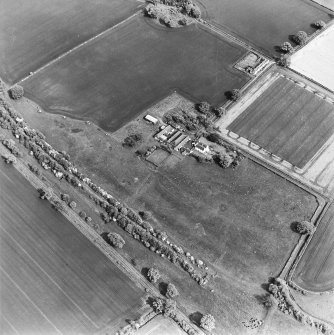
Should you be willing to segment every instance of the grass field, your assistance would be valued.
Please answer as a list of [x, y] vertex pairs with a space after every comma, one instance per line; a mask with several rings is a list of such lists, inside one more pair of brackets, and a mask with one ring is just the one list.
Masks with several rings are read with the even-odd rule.
[[167, 318], [165, 318], [162, 316], [157, 316], [147, 324], [138, 331], [137, 331], [136, 335], [183, 335], [187, 334], [185, 332], [181, 330], [181, 328], [176, 325], [176, 323]]
[[76, 0], [72, 1], [60, 0], [49, 1], [45, 0], [1, 0], [0, 23], [0, 76], [10, 83], [17, 81], [61, 54], [128, 17], [143, 4], [135, 0]]
[[333, 134], [334, 124], [334, 110], [333, 105], [320, 98], [306, 89], [300, 87], [291, 81], [284, 78], [280, 77], [235, 120], [232, 124], [228, 126], [228, 129], [264, 148], [274, 154], [301, 168], [309, 161]]
[[38, 199], [36, 190], [14, 169], [0, 162], [0, 175], [1, 203], [0, 207], [1, 227], [0, 242], [1, 258], [0, 262], [1, 282], [1, 329], [20, 334], [85, 334], [91, 334], [101, 329], [108, 324], [130, 317], [138, 310], [143, 292], [121, 272], [88, 240], [71, 225], [61, 214], [56, 212], [48, 203]]
[[298, 265], [293, 277], [294, 281], [304, 289], [319, 292], [334, 289], [334, 204], [333, 202], [322, 219], [312, 240]]
[[[134, 132], [142, 133], [145, 141], [154, 133], [153, 126], [149, 125], [139, 117], [108, 137], [94, 125], [88, 125], [81, 121], [45, 113], [37, 113], [25, 99], [14, 104], [29, 123], [47, 134], [47, 140], [55, 147], [70, 153], [74, 162], [96, 181], [99, 185], [138, 210], [151, 210], [154, 218], [153, 225], [167, 231], [172, 239], [183, 245], [198, 257], [204, 257], [206, 261], [212, 264], [218, 275], [209, 283], [214, 292], [202, 288], [183, 271], [169, 262], [165, 261], [120, 230], [127, 242], [121, 253], [127, 254], [128, 261], [135, 258], [138, 270], [154, 265], [159, 268], [162, 274], [161, 282], [174, 282], [180, 292], [178, 302], [188, 315], [198, 312], [211, 313], [217, 318], [217, 328], [213, 334], [241, 334], [247, 330], [240, 321], [246, 321], [255, 316], [261, 319], [266, 313], [255, 296], [266, 293], [260, 285], [267, 282], [269, 276], [277, 275], [299, 237], [289, 229], [291, 222], [300, 219], [310, 217], [317, 206], [315, 198], [287, 181], [251, 161], [245, 160], [237, 170], [224, 170], [214, 165], [200, 164], [191, 158], [186, 158], [182, 161], [168, 162], [158, 169], [154, 168], [152, 164], [139, 160], [134, 153], [135, 149], [129, 149], [122, 147], [121, 143], [128, 134]], [[100, 229], [108, 231], [116, 230], [115, 226], [102, 224]], [[168, 107], [167, 103], [159, 108], [160, 116]], [[73, 129], [81, 129], [81, 132], [72, 132]], [[152, 146], [154, 141], [146, 144]], [[264, 241], [264, 231], [267, 237]]]
[[94, 121], [103, 129], [113, 131], [126, 123], [149, 105], [163, 98], [171, 91], [176, 89], [191, 95], [194, 99], [205, 100], [215, 104], [225, 101], [225, 92], [233, 88], [240, 87], [248, 81], [250, 77], [232, 68], [233, 64], [246, 50], [212, 34], [195, 24], [181, 29], [173, 30], [159, 26], [139, 15], [100, 38], [73, 53], [35, 75], [23, 83], [28, 96], [42, 105], [46, 111]]
[[320, 19], [328, 22], [330, 19], [329, 14], [331, 11], [323, 8], [308, 0], [255, 0], [251, 1], [245, 0], [200, 0], [203, 10], [205, 19], [216, 25], [229, 30], [270, 54], [276, 54], [275, 47], [288, 40], [290, 35], [295, 33], [300, 30], [305, 30], [308, 34], [315, 31], [310, 25], [315, 21]]

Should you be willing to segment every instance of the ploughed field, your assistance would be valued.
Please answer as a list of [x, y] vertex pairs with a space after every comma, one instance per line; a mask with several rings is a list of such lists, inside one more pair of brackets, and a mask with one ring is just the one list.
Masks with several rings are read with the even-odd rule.
[[0, 293], [1, 309], [0, 328], [2, 333], [35, 334], [84, 334], [92, 334], [118, 318], [124, 319], [138, 310], [142, 292], [87, 239], [69, 222], [46, 202], [38, 199], [36, 190], [13, 168], [0, 162], [0, 187], [1, 191], [0, 212], [1, 221], [0, 232], [0, 270], [1, 288]]
[[88, 0], [28, 0], [1, 0], [0, 21], [0, 76], [7, 82], [12, 83], [28, 75], [30, 71], [34, 71], [59, 55], [121, 21], [136, 11], [143, 4], [135, 0], [100, 0], [96, 1]]
[[267, 53], [272, 55], [276, 53], [275, 46], [279, 46], [285, 41], [289, 41], [289, 35], [294, 34], [301, 30], [311, 33], [315, 31], [311, 26], [312, 23], [319, 20], [329, 21], [331, 11], [320, 6], [309, 0], [240, 0], [199, 0], [203, 14], [204, 19], [217, 26], [228, 30], [261, 49]]
[[303, 288], [311, 291], [320, 292], [334, 289], [334, 203], [332, 203], [321, 220], [315, 234], [314, 235], [295, 271], [293, 278], [296, 283]]
[[334, 130], [334, 106], [330, 103], [311, 92], [297, 85], [293, 82], [287, 79], [280, 77], [235, 120], [228, 128], [230, 130], [262, 147], [272, 153], [301, 168], [311, 159], [333, 134]]
[[27, 97], [39, 103], [47, 112], [58, 113], [80, 119], [92, 120], [105, 130], [114, 131], [134, 117], [149, 105], [168, 95], [173, 90], [178, 90], [197, 100], [206, 100], [214, 104], [225, 102], [225, 92], [234, 88], [240, 88], [249, 80], [248, 76], [233, 68], [233, 64], [245, 53], [244, 49], [213, 34], [196, 24], [173, 30], [160, 26], [140, 14], [50, 66], [23, 82]]

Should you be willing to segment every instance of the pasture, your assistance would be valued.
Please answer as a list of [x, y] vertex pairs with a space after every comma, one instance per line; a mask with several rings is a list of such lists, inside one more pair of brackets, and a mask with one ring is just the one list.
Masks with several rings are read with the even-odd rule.
[[276, 54], [275, 47], [281, 45], [284, 41], [288, 41], [290, 35], [302, 30], [311, 33], [315, 31], [311, 26], [314, 21], [319, 20], [329, 21], [331, 11], [324, 8], [308, 0], [255, 0], [251, 1], [245, 0], [199, 0], [204, 15], [204, 19], [217, 26], [228, 30], [259, 48], [268, 54], [272, 55]]
[[15, 82], [29, 74], [58, 56], [79, 44], [125, 19], [141, 7], [142, 3], [135, 0], [100, 0], [96, 1], [88, 0], [55, 0], [51, 1], [45, 0], [1, 0], [0, 23], [0, 77], [9, 83]]
[[233, 63], [241, 57], [245, 51], [242, 47], [231, 43], [211, 33], [197, 24], [174, 30], [159, 26], [148, 19], [138, 15], [106, 34], [60, 60], [23, 82], [27, 96], [38, 103], [48, 112], [61, 114], [75, 118], [93, 121], [106, 131], [114, 131], [132, 119], [151, 104], [162, 99], [175, 89], [197, 100], [206, 100], [215, 105], [226, 101], [225, 92], [233, 88], [240, 88], [251, 78], [232, 67]]
[[[238, 168], [225, 170], [215, 165], [197, 163], [193, 158], [186, 158], [182, 161], [169, 162], [158, 169], [152, 169], [152, 165], [139, 159], [134, 153], [137, 148], [131, 149], [122, 147], [123, 140], [129, 133], [138, 132], [143, 133], [145, 145], [151, 146], [157, 143], [151, 142], [147, 139], [155, 133], [154, 126], [148, 124], [139, 117], [114, 133], [107, 136], [94, 125], [88, 125], [82, 121], [68, 118], [64, 119], [57, 115], [39, 112], [25, 99], [15, 103], [16, 108], [32, 126], [47, 134], [47, 141], [60, 150], [66, 150], [77, 165], [100, 185], [133, 208], [139, 210], [150, 210], [153, 215], [152, 225], [167, 231], [171, 240], [183, 246], [197, 257], [202, 257], [213, 266], [218, 275], [208, 285], [213, 288], [214, 292], [202, 288], [184, 271], [153, 253], [127, 234], [125, 235], [126, 245], [122, 250], [129, 261], [135, 258], [138, 271], [153, 265], [160, 269], [163, 277], [161, 282], [173, 282], [178, 288], [181, 296], [176, 300], [189, 316], [197, 312], [213, 313], [217, 320], [217, 329], [213, 333], [219, 335], [224, 333], [241, 334], [246, 330], [241, 321], [249, 320], [250, 316], [264, 317], [265, 311], [256, 298], [265, 292], [260, 286], [267, 281], [269, 276], [277, 275], [299, 237], [290, 230], [291, 221], [310, 217], [317, 206], [315, 198], [289, 182], [251, 161], [244, 160]], [[158, 117], [171, 108], [175, 108], [179, 99], [167, 99], [164, 103], [153, 106], [146, 113]], [[114, 225], [101, 223], [101, 229], [108, 231], [120, 229]], [[81, 132], [71, 132], [72, 129], [81, 129]], [[181, 99], [181, 106], [185, 105]]]
[[293, 276], [293, 280], [304, 289], [312, 291], [319, 292], [334, 289], [334, 203], [332, 203], [321, 220], [315, 234], [312, 239], [298, 265]]
[[223, 169], [214, 164], [201, 164], [191, 158], [186, 158], [171, 167], [163, 167], [135, 194], [131, 200], [138, 207], [143, 207], [153, 213], [161, 229], [165, 230], [175, 239], [186, 248], [201, 256], [218, 270], [242, 281], [261, 283], [265, 282], [270, 273], [277, 276], [298, 239], [298, 235], [292, 232], [290, 225], [293, 221], [310, 218], [317, 207], [316, 198], [250, 160], [243, 160], [240, 166], [235, 169]]
[[261, 95], [235, 120], [228, 127], [228, 129], [249, 140], [278, 156], [301, 168], [311, 159], [333, 134], [334, 124], [334, 109], [333, 105], [309, 91], [297, 85], [293, 82], [287, 79], [280, 77]]
[[52, 209], [49, 203], [38, 199], [36, 190], [12, 167], [5, 165], [1, 160], [0, 171], [0, 187], [1, 191], [0, 212], [1, 222], [0, 233], [1, 313], [1, 329], [21, 334], [60, 334], [92, 334], [108, 325], [131, 316], [138, 310], [143, 292], [133, 283], [69, 222], [59, 213]]
[[184, 335], [186, 334], [176, 323], [172, 321], [168, 318], [166, 318], [160, 315], [151, 320], [151, 321], [141, 328], [135, 333], [138, 335]]

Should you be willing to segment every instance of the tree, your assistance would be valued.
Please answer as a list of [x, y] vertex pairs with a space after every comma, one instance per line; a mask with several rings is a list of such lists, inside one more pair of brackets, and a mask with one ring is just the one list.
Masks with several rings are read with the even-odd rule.
[[164, 310], [164, 303], [163, 299], [159, 298], [156, 298], [153, 302], [153, 308], [156, 313], [162, 313]]
[[310, 234], [314, 231], [315, 227], [314, 227], [313, 223], [312, 223], [308, 221], [300, 221], [302, 222], [297, 222], [295, 228], [298, 233], [303, 234]]
[[74, 210], [75, 209], [77, 205], [76, 202], [72, 201], [69, 203], [69, 207]]
[[62, 193], [61, 196], [61, 200], [62, 200], [67, 203], [68, 203], [70, 198], [68, 194]]
[[289, 55], [281, 55], [280, 58], [277, 59], [277, 64], [280, 66], [285, 67], [285, 68], [290, 66], [291, 64], [291, 59]]
[[122, 249], [125, 243], [125, 242], [122, 236], [116, 233], [109, 233], [108, 236], [109, 242], [113, 247], [117, 248]]
[[200, 321], [200, 326], [204, 329], [210, 331], [212, 331], [215, 327], [215, 319], [211, 314], [207, 314], [203, 316]]
[[214, 114], [218, 117], [220, 117], [226, 114], [226, 110], [222, 105], [221, 107], [217, 107], [213, 108], [213, 110]]
[[152, 216], [150, 212], [146, 211], [140, 211], [139, 214], [141, 216], [143, 220], [147, 220], [151, 219]]
[[241, 94], [240, 95], [240, 90], [238, 89], [233, 89], [233, 90], [229, 92], [228, 97], [230, 100], [235, 102], [236, 101], [239, 99]]
[[87, 215], [84, 211], [80, 211], [79, 214], [80, 217], [84, 219], [88, 216]]
[[303, 31], [299, 31], [296, 35], [293, 35], [292, 40], [298, 45], [304, 45], [306, 42], [308, 38], [308, 37], [307, 33]]
[[229, 154], [225, 153], [219, 153], [215, 158], [217, 164], [224, 168], [227, 168], [233, 163], [234, 159]]
[[324, 21], [320, 20], [315, 22], [314, 21], [313, 25], [316, 29], [320, 29], [319, 30], [324, 28], [325, 26], [326, 28], [326, 23]]
[[124, 139], [123, 146], [130, 147], [134, 147], [137, 143], [138, 142], [142, 139], [142, 135], [138, 133], [137, 134], [133, 134], [128, 136]]
[[292, 45], [290, 45], [292, 44], [288, 42], [284, 42], [281, 46], [280, 48], [281, 50], [282, 51], [286, 53], [292, 53], [294, 49]]
[[19, 85], [14, 85], [16, 86], [11, 87], [8, 92], [10, 97], [15, 100], [19, 99], [24, 95], [24, 91], [23, 87]]
[[150, 281], [154, 283], [156, 283], [161, 276], [159, 270], [155, 268], [154, 269], [153, 267], [148, 270], [147, 276], [149, 280]]
[[171, 315], [175, 314], [176, 308], [176, 303], [175, 301], [171, 299], [168, 299], [165, 301], [163, 313], [166, 316], [173, 316]]
[[177, 289], [174, 284], [170, 283], [167, 286], [166, 296], [169, 298], [173, 298], [179, 295], [179, 293]]
[[199, 103], [198, 103], [196, 107], [199, 112], [204, 114], [208, 114], [209, 113], [211, 109], [211, 105], [208, 102], [204, 101]]
[[207, 137], [208, 140], [214, 143], [221, 145], [223, 142], [223, 138], [217, 133], [210, 133]]
[[124, 239], [118, 234], [113, 232], [111, 232], [107, 235], [108, 237], [109, 243], [113, 246], [117, 248], [123, 248], [123, 247], [125, 243]]

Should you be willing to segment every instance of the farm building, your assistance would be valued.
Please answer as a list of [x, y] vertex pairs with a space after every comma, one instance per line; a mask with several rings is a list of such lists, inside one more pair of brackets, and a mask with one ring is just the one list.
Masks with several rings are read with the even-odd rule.
[[156, 118], [148, 114], [144, 117], [145, 120], [150, 122], [154, 124], [156, 124], [158, 121]]
[[181, 135], [180, 137], [180, 141], [178, 138], [178, 143], [174, 148], [174, 150], [178, 151], [183, 147], [191, 140], [189, 136], [185, 135]]
[[165, 141], [176, 132], [176, 129], [170, 125], [168, 125], [162, 129], [155, 137], [156, 139], [161, 141]]

